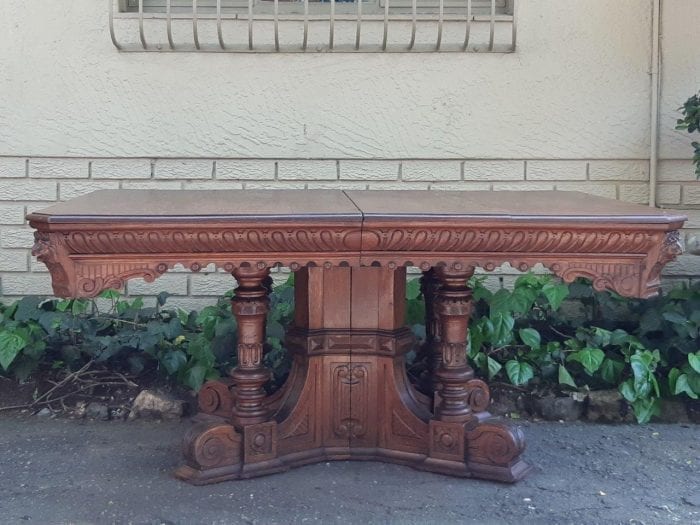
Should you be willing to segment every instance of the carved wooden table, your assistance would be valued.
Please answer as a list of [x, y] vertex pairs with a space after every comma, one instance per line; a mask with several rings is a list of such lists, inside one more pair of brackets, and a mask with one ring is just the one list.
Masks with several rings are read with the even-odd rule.
[[[33, 253], [50, 268], [55, 294], [62, 297], [91, 297], [108, 288], [121, 288], [128, 279], [140, 276], [150, 282], [180, 262], [196, 272], [212, 263], [232, 274], [239, 281], [231, 304], [238, 323], [238, 364], [228, 380], [206, 383], [199, 395], [200, 411], [206, 415], [185, 436], [184, 451], [186, 463], [175, 475], [196, 485], [262, 475], [313, 462], [335, 459], [371, 459], [394, 462], [441, 473], [513, 482], [524, 476], [530, 468], [520, 457], [526, 443], [520, 429], [489, 415], [490, 389], [475, 376], [466, 359], [467, 325], [472, 307], [467, 281], [476, 266], [491, 270], [505, 262], [522, 271], [540, 262], [568, 282], [579, 276], [590, 278], [596, 290], [609, 289], [630, 297], [648, 297], [657, 293], [661, 268], [680, 252], [678, 231], [686, 217], [646, 207], [570, 192], [258, 191], [107, 191], [97, 192], [29, 215], [30, 224], [37, 229]], [[263, 388], [271, 373], [262, 364], [265, 322], [270, 288], [269, 270], [279, 264], [295, 270], [295, 318], [285, 340], [294, 362], [286, 385], [269, 397]], [[423, 272], [423, 292], [426, 300], [427, 350], [430, 357], [432, 396], [419, 393], [407, 379], [403, 358], [414, 342], [404, 323], [406, 266], [418, 266]]]

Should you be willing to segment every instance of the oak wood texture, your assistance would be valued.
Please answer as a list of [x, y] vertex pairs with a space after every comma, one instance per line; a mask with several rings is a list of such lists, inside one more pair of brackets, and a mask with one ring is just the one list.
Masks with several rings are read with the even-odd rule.
[[[238, 322], [237, 365], [228, 379], [206, 383], [199, 394], [200, 417], [183, 441], [185, 463], [175, 475], [196, 485], [263, 475], [306, 463], [336, 459], [377, 459], [453, 475], [513, 482], [523, 477], [530, 468], [520, 457], [526, 443], [521, 430], [489, 415], [490, 399], [488, 385], [475, 377], [465, 355], [472, 302], [467, 280], [477, 266], [491, 270], [505, 262], [522, 271], [540, 262], [568, 282], [579, 276], [590, 278], [597, 289], [610, 289], [627, 296], [646, 297], [657, 293], [662, 267], [680, 253], [678, 230], [686, 218], [677, 214], [572, 192], [250, 191], [104, 191], [92, 194], [28, 215], [36, 240], [33, 252], [50, 269], [55, 295], [87, 298], [139, 276], [150, 282], [178, 263], [197, 271], [212, 263], [235, 276], [238, 283], [231, 306]], [[296, 271], [294, 324], [288, 330], [286, 343], [294, 362], [286, 384], [272, 396], [263, 387], [271, 376], [263, 362], [266, 317], [270, 287], [269, 269], [278, 264]], [[421, 350], [429, 359], [430, 371], [421, 381], [422, 394], [407, 378], [403, 357], [415, 344], [410, 330], [404, 326], [406, 265], [423, 269], [422, 288], [426, 302], [426, 340]]]

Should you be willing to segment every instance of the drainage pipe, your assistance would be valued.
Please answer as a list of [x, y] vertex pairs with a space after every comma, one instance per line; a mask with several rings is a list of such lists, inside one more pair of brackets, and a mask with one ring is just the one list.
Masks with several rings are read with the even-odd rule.
[[659, 120], [660, 84], [660, 22], [661, 0], [652, 0], [652, 43], [651, 66], [651, 119], [650, 142], [649, 199], [649, 206], [655, 207], [657, 198], [657, 175], [659, 160], [658, 156], [659, 136]]

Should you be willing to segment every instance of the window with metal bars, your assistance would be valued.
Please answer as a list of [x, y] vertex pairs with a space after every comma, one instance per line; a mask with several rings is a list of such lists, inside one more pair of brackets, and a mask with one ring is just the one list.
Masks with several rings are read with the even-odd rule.
[[[515, 0], [108, 0], [110, 35], [115, 46], [121, 51], [238, 52], [511, 52], [515, 50]], [[132, 40], [123, 41], [123, 36]], [[120, 28], [125, 30], [118, 36]]]
[[[216, 13], [218, 8], [223, 14], [240, 12], [249, 8], [249, 0], [220, 0], [220, 6], [217, 5], [217, 0], [170, 0], [169, 6], [167, 0], [142, 0], [142, 8], [144, 13], [165, 13], [169, 9], [174, 14], [190, 14], [195, 7], [202, 15]], [[512, 1], [506, 0], [471, 0], [471, 13], [476, 16], [489, 16], [493, 7], [497, 15], [507, 15], [512, 14]], [[388, 5], [389, 9], [404, 12], [412, 9], [413, 0], [362, 0], [362, 9], [366, 14], [379, 13]], [[299, 14], [303, 13], [303, 0], [279, 0], [279, 7], [281, 12]], [[416, 0], [416, 6], [419, 12], [436, 12], [440, 7], [440, 0]], [[467, 11], [467, 0], [443, 0], [443, 8], [454, 12]], [[335, 0], [337, 12], [356, 12], [356, 0]], [[330, 8], [331, 0], [309, 0], [309, 4], [313, 5], [314, 12], [321, 12], [326, 11]], [[122, 4], [122, 11], [135, 13], [139, 11], [139, 0], [128, 0]], [[272, 4], [275, 0], [253, 0], [253, 6], [263, 8]]]

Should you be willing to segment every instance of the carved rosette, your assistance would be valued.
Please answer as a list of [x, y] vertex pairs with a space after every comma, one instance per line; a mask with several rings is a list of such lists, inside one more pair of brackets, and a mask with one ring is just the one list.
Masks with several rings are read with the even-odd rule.
[[276, 422], [265, 422], [267, 423], [256, 424], [245, 427], [243, 431], [244, 435], [244, 460], [246, 464], [254, 463], [274, 458], [277, 452], [277, 426]]
[[215, 423], [199, 423], [192, 426], [186, 433], [183, 440], [183, 453], [188, 465], [199, 470], [203, 470], [233, 465], [240, 463], [241, 455], [241, 437], [231, 425]]
[[464, 461], [465, 447], [465, 434], [463, 424], [457, 423], [451, 423], [432, 420], [429, 423], [429, 455], [434, 458], [437, 458], [460, 462]]

